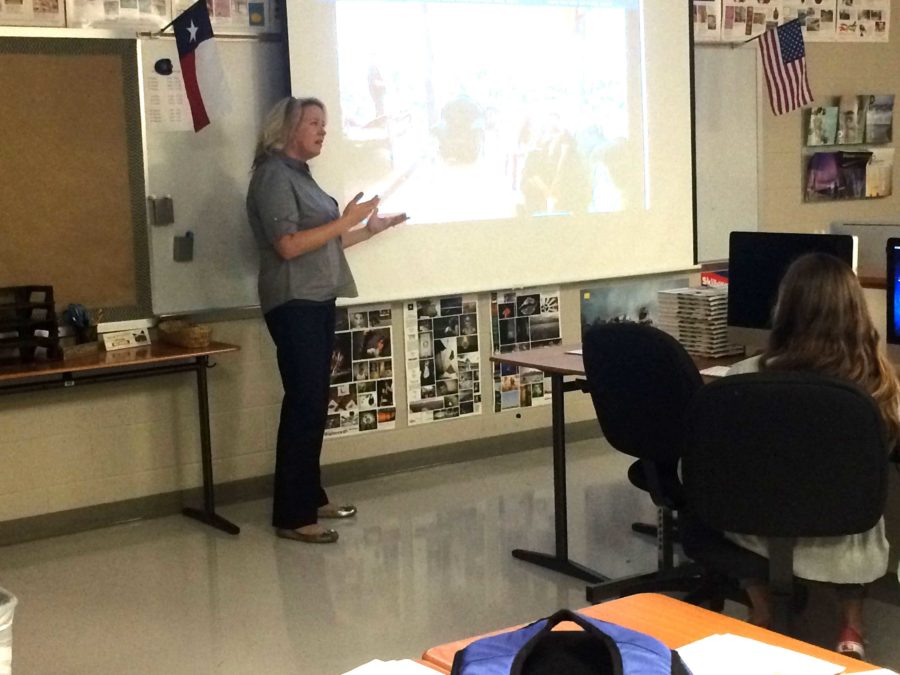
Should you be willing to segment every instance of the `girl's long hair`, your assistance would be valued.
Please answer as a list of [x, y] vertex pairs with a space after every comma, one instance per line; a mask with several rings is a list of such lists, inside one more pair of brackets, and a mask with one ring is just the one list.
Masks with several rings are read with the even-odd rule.
[[808, 370], [851, 380], [873, 396], [879, 407], [893, 444], [900, 441], [900, 385], [894, 368], [888, 360], [867, 308], [862, 288], [850, 267], [838, 258], [824, 253], [811, 253], [800, 257], [791, 264], [780, 285], [777, 303], [773, 315], [773, 325], [768, 344], [760, 360], [762, 370]]

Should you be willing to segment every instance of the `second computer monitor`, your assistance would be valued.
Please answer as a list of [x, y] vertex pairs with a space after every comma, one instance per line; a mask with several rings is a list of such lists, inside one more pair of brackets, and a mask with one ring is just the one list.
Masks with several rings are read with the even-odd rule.
[[807, 253], [816, 252], [828, 253], [842, 259], [855, 270], [857, 258], [857, 237], [845, 235], [751, 232], [731, 232], [729, 246], [729, 283], [728, 316], [729, 338], [732, 342], [745, 345], [749, 354], [764, 347], [771, 327], [771, 317], [781, 279], [789, 266], [795, 259]]

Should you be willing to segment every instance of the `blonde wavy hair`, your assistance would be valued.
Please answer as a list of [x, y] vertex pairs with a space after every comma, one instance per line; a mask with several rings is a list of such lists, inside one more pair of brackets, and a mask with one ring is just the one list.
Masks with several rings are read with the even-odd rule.
[[306, 108], [316, 106], [326, 111], [325, 105], [321, 100], [312, 97], [300, 98], [289, 96], [278, 101], [267, 114], [258, 137], [252, 168], [254, 170], [271, 155], [282, 152], [287, 144], [296, 126], [300, 121]]
[[892, 442], [900, 442], [900, 385], [894, 368], [887, 358], [878, 333], [872, 322], [859, 281], [849, 266], [836, 257], [821, 253], [811, 253], [800, 257], [790, 265], [780, 285], [777, 303], [773, 313], [773, 325], [768, 344], [760, 360], [761, 370], [807, 370], [843, 378], [854, 382], [872, 395], [880, 409]]

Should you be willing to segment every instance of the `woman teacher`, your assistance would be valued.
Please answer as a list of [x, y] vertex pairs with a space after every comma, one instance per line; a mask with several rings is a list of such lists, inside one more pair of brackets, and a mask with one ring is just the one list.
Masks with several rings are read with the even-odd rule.
[[272, 523], [279, 537], [310, 543], [332, 543], [338, 540], [338, 533], [319, 524], [319, 518], [344, 518], [356, 515], [356, 507], [331, 504], [321, 484], [320, 458], [326, 420], [334, 338], [335, 298], [357, 296], [357, 290], [343, 250], [406, 220], [406, 214], [383, 216], [378, 213], [378, 196], [361, 202], [362, 192], [340, 210], [336, 201], [322, 190], [312, 178], [307, 162], [320, 154], [326, 134], [326, 109], [319, 99], [289, 97], [278, 102], [267, 115], [257, 143], [246, 204], [249, 222], [259, 249], [260, 264], [258, 290], [266, 325], [276, 346], [278, 365], [284, 390], [277, 440]]

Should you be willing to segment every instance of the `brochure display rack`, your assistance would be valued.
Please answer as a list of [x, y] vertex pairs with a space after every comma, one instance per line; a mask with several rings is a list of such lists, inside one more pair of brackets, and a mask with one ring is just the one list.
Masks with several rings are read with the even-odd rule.
[[873, 95], [843, 96], [828, 103], [812, 107], [806, 111], [805, 143], [807, 150], [804, 154], [805, 174], [804, 201], [811, 202], [885, 197], [891, 195], [894, 148], [885, 146], [892, 142], [893, 95]]

